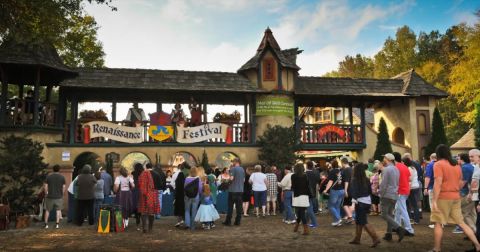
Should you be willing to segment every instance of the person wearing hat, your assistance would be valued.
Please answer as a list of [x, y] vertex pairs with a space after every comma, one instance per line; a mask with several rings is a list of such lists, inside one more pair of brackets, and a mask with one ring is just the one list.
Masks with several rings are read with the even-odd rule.
[[387, 222], [387, 231], [383, 239], [387, 241], [392, 241], [392, 231], [396, 231], [399, 237], [398, 240], [399, 242], [404, 238], [406, 231], [395, 221], [394, 216], [394, 211], [396, 203], [398, 199], [398, 194], [399, 180], [400, 174], [398, 170], [395, 166], [395, 159], [394, 154], [388, 153], [384, 155], [384, 159], [383, 161], [384, 167], [382, 171], [382, 179], [379, 188], [379, 195], [381, 199], [381, 203], [380, 205], [382, 210], [381, 215], [383, 219]]
[[97, 182], [96, 178], [91, 174], [91, 169], [92, 169], [90, 165], [86, 164], [83, 167], [80, 174], [78, 176], [76, 184], [78, 193], [77, 200], [77, 225], [82, 226], [84, 219], [84, 213], [87, 212], [89, 225], [94, 225], [94, 205], [93, 205], [95, 197], [95, 186]]

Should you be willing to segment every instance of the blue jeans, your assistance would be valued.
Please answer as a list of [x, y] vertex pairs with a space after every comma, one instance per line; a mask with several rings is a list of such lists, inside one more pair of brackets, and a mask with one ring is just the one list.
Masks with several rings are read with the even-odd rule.
[[[162, 209], [162, 204], [163, 190], [158, 190], [158, 198], [160, 209]], [[156, 219], [160, 219], [161, 214], [156, 214], [155, 217]]]
[[199, 204], [199, 199], [198, 197], [194, 198], [189, 198], [185, 196], [184, 198], [185, 206], [185, 225], [189, 227], [190, 227], [191, 231], [195, 229], [195, 224], [194, 222], [197, 211]]
[[344, 196], [345, 194], [344, 190], [333, 190], [333, 188], [330, 192], [328, 204], [329, 211], [330, 211], [334, 220], [334, 222], [338, 222], [341, 218], [341, 208], [343, 201]]
[[395, 213], [395, 221], [400, 225], [401, 225], [403, 220], [403, 222], [404, 228], [409, 232], [413, 234], [414, 234], [414, 231], [411, 225], [409, 215], [406, 204], [406, 202], [409, 196], [407, 195], [399, 195], [399, 197], [397, 201], [396, 200]]
[[266, 206], [267, 195], [267, 191], [253, 191], [254, 195], [254, 205], [255, 207], [259, 207]]
[[306, 216], [308, 221], [309, 219], [311, 223], [310, 224], [314, 226], [318, 226], [318, 225], [314, 211], [314, 201], [317, 199], [313, 198], [309, 198], [309, 203], [310, 203], [308, 208], [306, 209], [307, 211]]
[[289, 191], [283, 191], [284, 195], [284, 217], [286, 221], [290, 221], [295, 220], [295, 215], [294, 217], [292, 206], [292, 201], [293, 193], [290, 189]]
[[94, 202], [94, 223], [98, 223], [99, 214], [100, 210], [100, 206], [104, 201], [104, 199], [95, 199]]

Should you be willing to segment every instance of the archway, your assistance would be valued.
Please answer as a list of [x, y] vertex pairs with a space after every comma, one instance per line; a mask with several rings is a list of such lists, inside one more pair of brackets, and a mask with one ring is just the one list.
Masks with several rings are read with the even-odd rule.
[[396, 127], [398, 128], [395, 128], [392, 134], [392, 139], [394, 143], [396, 143], [404, 145], [405, 143], [405, 137], [404, 132], [400, 127]]
[[75, 179], [77, 175], [78, 175], [85, 164], [89, 164], [92, 168], [92, 172], [94, 172], [98, 171], [99, 167], [101, 166], [99, 160], [100, 156], [95, 153], [91, 152], [84, 152], [79, 155], [75, 159], [73, 164], [74, 168], [73, 172], [72, 179]]
[[191, 153], [183, 151], [178, 151], [180, 152], [176, 152], [170, 159], [168, 163], [170, 167], [171, 166], [175, 167], [177, 166], [185, 161], [192, 167], [197, 166], [197, 161], [196, 159]]
[[226, 167], [230, 167], [232, 163], [233, 159], [238, 158], [238, 157], [239, 156], [232, 152], [223, 152], [216, 156], [215, 162], [216, 166], [221, 169]]
[[130, 174], [133, 170], [133, 166], [137, 163], [145, 164], [151, 162], [148, 156], [145, 154], [141, 152], [131, 152], [124, 157], [121, 162], [121, 167], [122, 167], [126, 168], [129, 172]]

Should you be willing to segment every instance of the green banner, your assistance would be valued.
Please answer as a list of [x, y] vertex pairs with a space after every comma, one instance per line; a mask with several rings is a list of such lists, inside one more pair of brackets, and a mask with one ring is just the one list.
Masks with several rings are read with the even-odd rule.
[[294, 102], [292, 98], [287, 96], [267, 95], [257, 96], [256, 107], [256, 116], [289, 116], [294, 117]]

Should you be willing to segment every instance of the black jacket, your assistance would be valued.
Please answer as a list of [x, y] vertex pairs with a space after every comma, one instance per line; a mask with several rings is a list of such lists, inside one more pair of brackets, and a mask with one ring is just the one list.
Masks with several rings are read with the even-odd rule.
[[356, 199], [369, 196], [371, 195], [371, 187], [370, 183], [368, 179], [365, 181], [367, 182], [366, 185], [362, 185], [352, 178], [349, 188], [349, 196], [350, 194], [353, 199]]
[[294, 194], [294, 197], [297, 197], [301, 195], [307, 195], [310, 197], [312, 197], [312, 195], [311, 191], [309, 187], [309, 183], [306, 175], [300, 176], [296, 176], [298, 175], [294, 174], [291, 176], [292, 186], [292, 190]]

